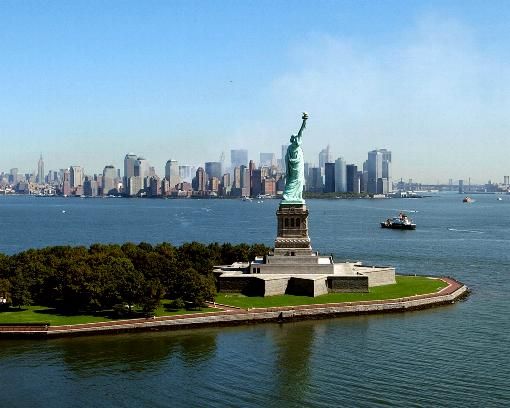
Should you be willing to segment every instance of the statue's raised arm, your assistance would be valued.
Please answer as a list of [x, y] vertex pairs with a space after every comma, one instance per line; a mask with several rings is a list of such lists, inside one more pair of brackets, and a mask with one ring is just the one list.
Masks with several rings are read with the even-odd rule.
[[303, 112], [302, 119], [303, 121], [300, 129], [296, 137], [300, 138], [302, 137], [302, 133], [303, 131], [306, 127], [306, 122], [308, 118], [308, 114], [305, 112]]

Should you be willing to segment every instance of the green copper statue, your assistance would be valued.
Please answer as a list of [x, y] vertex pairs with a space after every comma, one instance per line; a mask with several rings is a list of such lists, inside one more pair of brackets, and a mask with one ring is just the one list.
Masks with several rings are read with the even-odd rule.
[[301, 146], [302, 140], [302, 133], [305, 128], [308, 117], [307, 113], [303, 111], [302, 119], [303, 121], [300, 129], [297, 135], [292, 135], [290, 139], [290, 143], [285, 157], [286, 171], [286, 181], [282, 204], [304, 204], [305, 202], [302, 197], [303, 189], [305, 184], [304, 169], [304, 158]]

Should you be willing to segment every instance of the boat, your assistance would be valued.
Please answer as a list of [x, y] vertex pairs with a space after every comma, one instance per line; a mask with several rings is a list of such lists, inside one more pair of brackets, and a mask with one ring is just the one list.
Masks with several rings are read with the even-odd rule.
[[412, 222], [412, 221], [405, 213], [401, 212], [398, 216], [392, 218], [388, 218], [385, 222], [381, 222], [380, 224], [382, 228], [394, 229], [407, 230], [416, 230], [416, 224]]
[[499, 197], [498, 196], [497, 201], [502, 201], [502, 199], [503, 198]]
[[464, 196], [463, 203], [471, 203], [475, 201], [471, 198], [472, 197], [467, 196], [465, 198]]

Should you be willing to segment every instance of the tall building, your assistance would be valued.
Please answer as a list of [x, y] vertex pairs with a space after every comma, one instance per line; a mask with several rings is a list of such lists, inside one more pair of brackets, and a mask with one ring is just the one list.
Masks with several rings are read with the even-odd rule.
[[70, 169], [70, 184], [72, 189], [76, 189], [81, 186], [83, 186], [84, 177], [83, 170], [81, 166], [71, 166]]
[[509, 184], [510, 176], [504, 176], [504, 179], [503, 184], [506, 186], [510, 185]]
[[257, 196], [261, 194], [262, 194], [262, 183], [261, 170], [259, 169], [254, 169], [251, 173], [251, 192], [250, 192], [252, 196]]
[[273, 153], [260, 153], [260, 167], [271, 167], [276, 166], [276, 155]]
[[309, 183], [307, 187], [307, 191], [312, 192], [318, 193], [323, 191], [324, 188], [322, 180], [322, 176], [320, 167], [310, 167], [308, 171], [308, 177]]
[[38, 169], [37, 173], [36, 182], [39, 184], [44, 184], [45, 180], [44, 177], [44, 163], [43, 158], [41, 153], [39, 160], [38, 161]]
[[391, 184], [391, 152], [386, 149], [378, 149], [369, 152], [367, 162], [368, 172], [367, 189], [370, 194], [385, 194], [391, 192], [392, 189]]
[[327, 162], [329, 163], [325, 163], [325, 183], [324, 192], [329, 193], [335, 192], [335, 163], [331, 162]]
[[231, 191], [231, 177], [230, 173], [226, 173], [224, 174], [223, 174], [221, 182], [221, 190], [222, 195], [229, 195]]
[[210, 177], [208, 181], [209, 191], [216, 193], [220, 192], [219, 191], [220, 185], [220, 180], [216, 177]]
[[234, 178], [232, 187], [236, 189], [240, 189], [241, 187], [241, 167], [235, 167], [234, 170]]
[[347, 181], [346, 166], [346, 162], [341, 156], [335, 162], [335, 192], [347, 192]]
[[102, 195], [114, 195], [118, 193], [117, 188], [117, 171], [113, 165], [108, 165], [104, 167], [102, 178]]
[[362, 171], [358, 171], [359, 188], [359, 192], [361, 193], [363, 192], [367, 192], [367, 182], [366, 173]]
[[329, 144], [326, 148], [322, 149], [320, 153], [319, 154], [319, 167], [320, 167], [323, 174], [324, 174], [325, 168], [325, 164], [333, 162], [333, 158], [331, 152], [330, 153], [330, 148]]
[[135, 177], [136, 176], [140, 176], [143, 180], [146, 178], [152, 176], [151, 167], [148, 161], [148, 160], [141, 156], [137, 158], [137, 164], [136, 164], [138, 168], [138, 174], [136, 174], [137, 171], [135, 166]]
[[166, 163], [165, 168], [165, 179], [169, 180], [170, 188], [174, 189], [176, 185], [180, 183], [180, 170], [177, 162], [178, 161], [169, 159]]
[[286, 169], [286, 164], [285, 159], [287, 151], [289, 145], [287, 144], [281, 146], [281, 155], [280, 166], [281, 170], [285, 173]]
[[10, 183], [15, 184], [18, 182], [18, 168], [12, 168], [11, 170], [10, 168], [10, 172], [9, 181]]
[[129, 182], [130, 178], [135, 176], [135, 172], [135, 168], [138, 168], [138, 163], [137, 156], [133, 153], [127, 153], [124, 159], [124, 173], [123, 186], [125, 194], [129, 195], [128, 193], [130, 189]]
[[346, 166], [346, 182], [347, 192], [358, 193], [360, 192], [360, 182], [358, 174], [357, 166], [353, 164], [350, 164]]
[[233, 168], [243, 166], [247, 166], [248, 162], [248, 151], [245, 149], [234, 149], [232, 150], [231, 151], [231, 167]]
[[193, 175], [192, 166], [188, 165], [179, 165], [179, 177], [181, 181], [190, 182], [192, 181]]
[[156, 175], [150, 177], [149, 182], [149, 189], [148, 193], [150, 197], [157, 197], [161, 195], [161, 186], [162, 186], [160, 178]]
[[250, 182], [251, 184], [250, 170], [249, 168], [245, 166], [241, 166], [240, 168], [241, 186], [241, 195], [244, 196], [250, 196], [251, 189]]
[[149, 164], [148, 160], [141, 156], [137, 158], [137, 167], [135, 167], [135, 175], [140, 177], [141, 185], [140, 191], [139, 194], [146, 192], [150, 189], [150, 179], [155, 173], [154, 168]]
[[98, 194], [98, 185], [97, 181], [93, 180], [91, 177], [87, 176], [84, 180], [83, 185], [83, 192], [85, 196], [96, 197]]
[[128, 196], [133, 197], [141, 195], [143, 192], [143, 181], [141, 177], [139, 176], [131, 176], [128, 180], [127, 179], [129, 188], [126, 192]]
[[222, 172], [222, 163], [220, 162], [206, 162], [205, 165], [205, 173], [206, 171], [208, 177], [210, 178], [214, 177], [220, 180], [223, 173]]
[[62, 184], [62, 195], [67, 196], [71, 195], [72, 190], [71, 189], [71, 183], [70, 179], [71, 179], [70, 171], [68, 170], [64, 170], [62, 176], [63, 183]]
[[196, 176], [193, 180], [193, 188], [195, 191], [204, 192], [207, 190], [208, 183], [207, 182], [207, 177], [208, 177], [205, 171], [202, 167], [199, 167], [196, 172]]
[[262, 180], [262, 194], [270, 196], [275, 196], [276, 194], [276, 180], [273, 178], [267, 178]]

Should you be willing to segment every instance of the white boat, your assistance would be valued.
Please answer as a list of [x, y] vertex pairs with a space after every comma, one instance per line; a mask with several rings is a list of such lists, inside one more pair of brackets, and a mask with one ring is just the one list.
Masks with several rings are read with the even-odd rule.
[[412, 222], [412, 220], [404, 213], [402, 212], [397, 216], [380, 223], [381, 228], [396, 229], [407, 230], [412, 230], [416, 229], [416, 224]]

